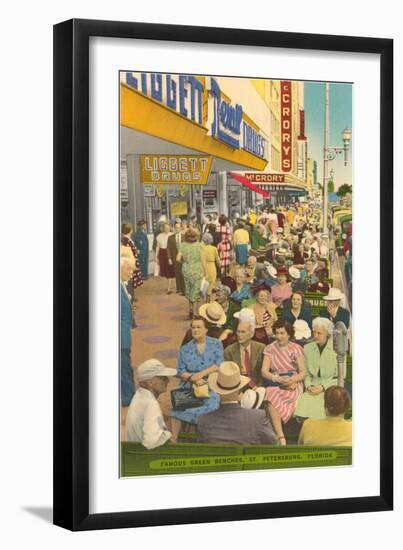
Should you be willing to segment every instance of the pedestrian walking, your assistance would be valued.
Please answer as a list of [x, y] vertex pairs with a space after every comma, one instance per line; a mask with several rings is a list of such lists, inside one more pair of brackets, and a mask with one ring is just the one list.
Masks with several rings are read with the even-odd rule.
[[162, 231], [157, 237], [156, 259], [159, 266], [159, 275], [168, 279], [167, 295], [172, 293], [172, 284], [175, 277], [175, 273], [174, 266], [169, 263], [168, 252], [167, 250], [168, 246], [168, 239], [170, 235], [172, 235], [169, 224], [165, 223], [162, 228]]

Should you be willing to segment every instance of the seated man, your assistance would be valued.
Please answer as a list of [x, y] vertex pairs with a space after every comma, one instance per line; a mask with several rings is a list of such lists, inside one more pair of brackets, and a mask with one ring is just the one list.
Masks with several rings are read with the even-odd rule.
[[319, 316], [329, 319], [335, 324], [340, 321], [344, 323], [345, 326], [348, 330], [350, 323], [350, 314], [348, 310], [340, 306], [341, 301], [344, 297], [343, 293], [337, 288], [330, 288], [328, 295], [322, 298], [327, 301], [327, 308], [320, 310]]
[[264, 344], [252, 340], [255, 331], [255, 327], [253, 323], [249, 321], [239, 321], [237, 331], [237, 341], [228, 346], [224, 351], [224, 360], [234, 362], [238, 365], [242, 374], [250, 378], [249, 386], [254, 387], [262, 383], [261, 370], [263, 359], [263, 352], [265, 348]]
[[276, 277], [276, 271], [274, 267], [268, 262], [258, 262], [256, 256], [252, 255], [248, 257], [247, 266], [245, 270], [247, 275], [247, 282], [251, 284], [256, 283], [266, 284], [266, 286], [272, 286], [277, 282]]
[[161, 446], [169, 440], [172, 435], [165, 424], [160, 406], [157, 400], [158, 396], [166, 391], [168, 382], [168, 376], [176, 376], [176, 371], [170, 368], [166, 368], [161, 362], [156, 359], [151, 359], [142, 363], [137, 369], [137, 375], [140, 385], [131, 402], [129, 408], [126, 421], [126, 426], [127, 438], [129, 441], [140, 442], [146, 449], [152, 449]]
[[263, 410], [250, 409], [242, 408], [239, 402], [240, 390], [249, 384], [249, 378], [241, 375], [237, 364], [230, 361], [224, 361], [216, 372], [210, 374], [208, 380], [210, 388], [220, 396], [220, 407], [216, 410], [200, 416], [198, 420], [198, 441], [208, 443], [222, 443], [246, 445], [253, 444], [267, 444], [274, 445], [278, 442], [269, 420]]

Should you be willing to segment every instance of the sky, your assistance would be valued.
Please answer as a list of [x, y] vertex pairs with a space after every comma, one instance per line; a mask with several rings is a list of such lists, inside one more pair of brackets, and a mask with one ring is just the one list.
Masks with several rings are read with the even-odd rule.
[[[325, 86], [324, 82], [304, 82], [305, 132], [308, 139], [308, 157], [317, 161], [318, 169], [318, 181], [323, 185], [323, 153], [324, 131], [324, 106]], [[331, 83], [329, 100], [330, 112], [330, 129], [329, 146], [342, 147], [343, 143], [341, 133], [346, 126], [352, 130], [352, 84]], [[352, 155], [354, 135], [350, 144], [348, 167], [344, 167], [344, 152], [329, 163], [329, 170], [334, 169], [333, 178], [336, 190], [345, 183], [352, 184]]]

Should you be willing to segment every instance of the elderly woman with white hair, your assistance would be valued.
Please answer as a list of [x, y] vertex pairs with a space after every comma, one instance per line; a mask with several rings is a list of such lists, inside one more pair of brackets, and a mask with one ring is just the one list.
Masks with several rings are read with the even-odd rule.
[[295, 411], [295, 416], [303, 418], [310, 418], [321, 419], [326, 417], [324, 402], [324, 393], [327, 388], [333, 385], [337, 384], [337, 357], [333, 347], [333, 323], [328, 319], [322, 317], [318, 317], [314, 319], [312, 324], [314, 341], [304, 346], [304, 354], [305, 366], [307, 373], [304, 383], [305, 390], [303, 394], [299, 397]]
[[216, 283], [217, 277], [217, 270], [219, 273], [221, 267], [220, 260], [217, 249], [213, 244], [213, 235], [209, 232], [205, 232], [202, 237], [203, 247], [203, 253], [206, 261], [207, 271], [207, 280], [209, 284], [207, 295], [207, 300], [210, 301], [211, 294], [214, 287]]

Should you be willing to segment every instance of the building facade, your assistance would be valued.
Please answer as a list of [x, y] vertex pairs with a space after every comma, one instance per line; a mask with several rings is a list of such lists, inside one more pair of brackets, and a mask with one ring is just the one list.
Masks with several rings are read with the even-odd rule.
[[[232, 218], [237, 214], [243, 215], [247, 210], [268, 203], [260, 191], [269, 191], [271, 204], [296, 201], [307, 192], [306, 143], [303, 133], [303, 83], [239, 78], [153, 73], [121, 72], [120, 77], [120, 104], [121, 218], [135, 223], [144, 218], [151, 233], [162, 215], [169, 220], [196, 215], [200, 221], [206, 213], [224, 213]], [[260, 175], [281, 176], [282, 183], [274, 186], [258, 181]], [[236, 174], [248, 174], [249, 185], [245, 185]]]

